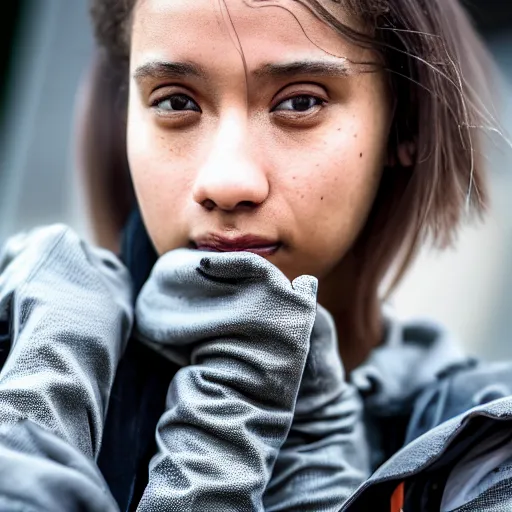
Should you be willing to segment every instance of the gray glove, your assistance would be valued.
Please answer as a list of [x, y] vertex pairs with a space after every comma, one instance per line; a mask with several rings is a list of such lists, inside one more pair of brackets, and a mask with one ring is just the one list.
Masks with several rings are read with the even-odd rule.
[[166, 254], [159, 259], [138, 298], [136, 306], [137, 335], [144, 341], [160, 348], [166, 356], [183, 365], [170, 384], [167, 400], [167, 409], [158, 423], [157, 436], [158, 452], [150, 464], [149, 482], [138, 509], [145, 512], [165, 510], [223, 512], [263, 511], [262, 498], [279, 451], [287, 436], [292, 422], [296, 400], [309, 348], [309, 341], [316, 313], [317, 280], [310, 276], [301, 276], [291, 283], [275, 266], [259, 256], [249, 253], [208, 253], [180, 249]]
[[[0, 262], [0, 321], [11, 323], [12, 350], [0, 374], [0, 504], [10, 500], [10, 510], [91, 510], [105, 511], [118, 509], [93, 461], [99, 452], [108, 400], [118, 362], [130, 334], [132, 323], [131, 282], [127, 272], [114, 255], [104, 250], [90, 248], [65, 226], [52, 226], [15, 239], [4, 250]], [[23, 475], [23, 485], [12, 486], [12, 477]]]
[[285, 511], [294, 512], [337, 512], [357, 487], [367, 479], [370, 474], [369, 451], [362, 418], [362, 400], [354, 386], [346, 382], [339, 352], [335, 326], [331, 315], [319, 304], [311, 339], [311, 345], [297, 401], [293, 423], [287, 439], [280, 451], [271, 480], [264, 496], [265, 510], [269, 512]]

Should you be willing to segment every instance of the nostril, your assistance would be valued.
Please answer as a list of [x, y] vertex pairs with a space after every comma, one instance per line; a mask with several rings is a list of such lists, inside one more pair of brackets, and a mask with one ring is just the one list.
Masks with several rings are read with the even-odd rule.
[[216, 205], [215, 204], [211, 199], [205, 199], [201, 204], [203, 207], [210, 211], [214, 209]]
[[241, 206], [245, 208], [254, 208], [256, 205], [251, 201], [240, 201], [238, 204], [238, 206]]

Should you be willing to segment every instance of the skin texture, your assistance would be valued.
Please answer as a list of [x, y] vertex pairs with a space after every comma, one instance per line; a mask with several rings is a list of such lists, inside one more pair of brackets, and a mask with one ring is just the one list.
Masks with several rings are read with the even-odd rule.
[[[268, 257], [290, 280], [305, 273], [319, 278], [319, 300], [335, 317], [342, 290], [346, 256], [365, 223], [385, 165], [392, 109], [386, 78], [382, 73], [363, 73], [360, 66], [351, 63], [378, 59], [368, 51], [349, 44], [304, 8], [291, 0], [255, 8], [240, 0], [141, 0], [135, 8], [132, 28], [128, 122], [128, 156], [137, 198], [150, 236], [159, 254], [188, 245], [195, 239], [210, 232], [230, 237], [252, 234], [281, 242], [281, 249]], [[280, 64], [304, 60], [322, 61], [346, 66], [344, 72], [328, 76], [311, 73], [259, 78], [253, 73], [265, 64]], [[168, 77], [142, 71], [144, 66], [157, 62], [186, 62], [202, 66], [208, 77]], [[245, 58], [246, 77], [240, 47]]]

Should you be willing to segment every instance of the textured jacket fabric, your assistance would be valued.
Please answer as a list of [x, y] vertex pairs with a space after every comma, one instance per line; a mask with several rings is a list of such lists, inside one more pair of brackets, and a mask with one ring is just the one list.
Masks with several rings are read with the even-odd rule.
[[0, 265], [0, 316], [3, 324], [9, 324], [10, 352], [0, 374], [0, 502], [3, 510], [92, 510], [96, 511], [113, 510], [117, 507], [99, 471], [92, 463], [99, 453], [109, 395], [119, 359], [130, 334], [133, 319], [131, 289], [126, 269], [107, 251], [92, 249], [85, 244], [70, 230], [60, 225], [32, 233], [31, 237], [16, 237], [5, 247]]
[[[360, 397], [344, 379], [341, 363], [335, 355], [334, 323], [325, 309], [317, 316], [316, 279], [305, 275], [290, 283], [276, 267], [256, 255], [244, 253], [204, 254], [186, 249], [169, 253], [160, 258], [138, 297], [135, 309], [136, 327], [134, 337], [160, 347], [160, 351], [182, 367], [170, 376], [165, 410], [156, 427], [157, 452], [149, 465], [149, 479], [137, 511], [167, 510], [264, 510], [264, 498], [272, 509], [334, 510], [369, 475]], [[68, 467], [44, 468], [52, 483], [61, 480], [70, 486], [75, 476], [74, 459], [86, 465], [82, 453], [93, 467], [103, 433], [103, 420], [115, 369], [131, 327], [129, 281], [123, 282], [124, 292], [114, 299], [115, 288], [102, 285], [123, 275], [122, 266], [112, 257], [102, 260], [66, 228], [59, 226], [31, 235], [15, 258], [5, 258], [1, 296], [6, 301], [5, 313], [23, 324], [24, 337], [15, 330], [13, 347], [0, 377], [1, 404], [12, 414], [1, 417], [8, 429], [4, 446], [17, 446], [22, 455], [27, 455], [20, 441], [25, 428], [35, 451], [28, 450], [37, 463], [48, 458], [43, 441], [68, 446]], [[5, 465], [26, 473], [35, 496], [50, 495], [57, 488], [47, 487], [47, 477], [5, 455]], [[101, 479], [84, 486], [89, 492], [94, 484], [105, 498], [99, 509], [117, 509]], [[284, 487], [301, 488], [301, 495], [285, 501]], [[24, 322], [28, 308], [38, 321], [30, 330]], [[301, 384], [303, 392], [295, 425], [289, 438]], [[263, 498], [276, 465], [271, 493]], [[62, 509], [73, 509], [72, 501], [63, 500]], [[84, 507], [84, 500], [77, 495], [76, 507]], [[27, 492], [21, 488], [17, 504]], [[321, 389], [318, 400], [313, 388]], [[308, 443], [297, 443], [305, 435]]]
[[[290, 283], [272, 264], [252, 254], [216, 254], [185, 250], [173, 251], [146, 265], [142, 244], [131, 244], [138, 256], [124, 255], [128, 270], [110, 253], [87, 246], [67, 228], [56, 225], [10, 241], [0, 259], [0, 348], [6, 360], [0, 375], [0, 511], [71, 510], [290, 511], [389, 511], [389, 499], [397, 484], [406, 481], [406, 510], [470, 510], [473, 502], [489, 511], [510, 510], [510, 438], [506, 432], [512, 414], [510, 365], [486, 366], [465, 358], [443, 330], [429, 322], [403, 323], [386, 310], [386, 341], [346, 380], [331, 316], [316, 303], [316, 280], [305, 275]], [[471, 489], [462, 484], [476, 463], [485, 469]], [[484, 454], [478, 448], [484, 441], [491, 444]]]

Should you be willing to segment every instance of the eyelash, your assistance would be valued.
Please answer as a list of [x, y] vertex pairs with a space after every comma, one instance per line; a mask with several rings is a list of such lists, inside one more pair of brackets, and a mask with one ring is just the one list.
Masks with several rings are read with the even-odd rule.
[[[197, 103], [184, 93], [175, 93], [162, 98], [159, 98], [150, 105], [161, 112], [183, 112], [190, 111], [201, 112], [201, 110]], [[313, 99], [316, 103], [314, 106], [309, 107], [307, 111], [301, 111], [281, 109], [277, 111], [287, 111], [296, 114], [300, 114], [305, 113], [305, 115], [309, 114], [309, 111], [316, 106], [324, 107], [327, 101], [324, 99], [312, 94], [306, 94], [297, 94], [281, 101], [276, 106], [272, 108], [271, 112], [274, 112], [281, 105], [286, 102], [290, 102], [299, 98]], [[197, 109], [188, 109], [178, 110], [164, 109], [158, 106], [165, 102], [169, 102], [175, 97], [180, 97], [187, 100], [187, 102], [193, 102], [197, 107]]]

